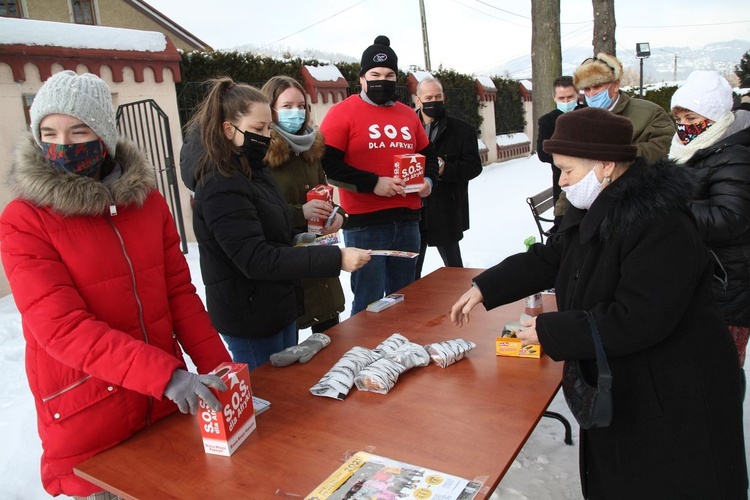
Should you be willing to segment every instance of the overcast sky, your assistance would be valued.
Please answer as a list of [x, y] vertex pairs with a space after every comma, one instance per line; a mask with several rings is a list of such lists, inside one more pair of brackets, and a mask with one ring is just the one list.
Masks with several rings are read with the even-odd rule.
[[[424, 57], [418, 0], [225, 0], [214, 2], [202, 0], [145, 0], [152, 6], [216, 49], [228, 49], [246, 44], [296, 50], [313, 49], [344, 54], [358, 58], [379, 33], [387, 35], [399, 58], [399, 68], [406, 69], [413, 64], [424, 68]], [[432, 66], [435, 70], [440, 65], [466, 73], [486, 74], [488, 70], [530, 53], [531, 27], [530, 0], [424, 0]], [[633, 57], [636, 42], [650, 42], [652, 52], [668, 46], [699, 48], [709, 43], [735, 39], [750, 40], [750, 9], [741, 7], [743, 0], [617, 0], [616, 5], [616, 33], [618, 58]], [[561, 0], [562, 50], [591, 47], [593, 16], [592, 0]]]

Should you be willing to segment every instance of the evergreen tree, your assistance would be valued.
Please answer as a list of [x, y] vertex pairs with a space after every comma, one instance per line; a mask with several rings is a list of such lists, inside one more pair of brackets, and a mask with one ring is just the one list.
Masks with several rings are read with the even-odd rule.
[[439, 79], [443, 87], [446, 97], [446, 110], [449, 115], [465, 120], [477, 129], [481, 126], [482, 120], [477, 103], [475, 82], [475, 78], [471, 75], [463, 74], [451, 69], [447, 69], [440, 65], [437, 71], [432, 71], [433, 76]]
[[526, 124], [523, 104], [518, 81], [508, 78], [496, 77], [491, 78], [497, 90], [497, 96], [495, 106], [495, 112], [496, 134], [505, 134], [523, 131]]
[[745, 88], [750, 87], [750, 51], [747, 51], [743, 56], [739, 64], [735, 66], [735, 73], [740, 80], [740, 87]]

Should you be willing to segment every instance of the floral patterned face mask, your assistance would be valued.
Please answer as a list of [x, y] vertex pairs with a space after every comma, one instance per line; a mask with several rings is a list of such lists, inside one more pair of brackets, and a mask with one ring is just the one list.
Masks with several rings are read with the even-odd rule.
[[61, 172], [66, 172], [89, 177], [95, 176], [100, 170], [106, 156], [106, 151], [102, 139], [98, 138], [94, 140], [82, 143], [62, 145], [44, 142], [42, 144], [42, 148], [44, 156], [50, 163], [54, 167]]
[[678, 124], [677, 127], [677, 133], [679, 138], [683, 145], [686, 145], [708, 129], [714, 122], [708, 119], [702, 121], [697, 123], [684, 125]]

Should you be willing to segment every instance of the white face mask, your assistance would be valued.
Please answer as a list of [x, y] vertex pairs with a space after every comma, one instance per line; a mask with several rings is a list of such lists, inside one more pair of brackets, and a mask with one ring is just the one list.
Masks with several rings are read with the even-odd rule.
[[584, 210], [588, 210], [603, 187], [603, 183], [599, 181], [593, 168], [589, 173], [580, 180], [574, 184], [561, 188], [565, 193], [568, 200], [574, 207]]

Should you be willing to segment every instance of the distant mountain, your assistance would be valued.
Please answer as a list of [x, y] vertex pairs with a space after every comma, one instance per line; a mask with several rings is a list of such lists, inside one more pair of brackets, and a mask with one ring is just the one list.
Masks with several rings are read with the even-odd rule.
[[[698, 50], [692, 50], [688, 47], [667, 47], [653, 52], [651, 57], [644, 62], [644, 84], [648, 74], [650, 83], [662, 81], [684, 80], [690, 72], [697, 69], [708, 70], [714, 70], [725, 75], [732, 74], [736, 65], [741, 61], [742, 57], [750, 48], [750, 42], [739, 40], [711, 43]], [[675, 54], [677, 59], [675, 64]]]
[[[651, 56], [644, 60], [644, 84], [666, 81], [684, 80], [691, 71], [698, 69], [715, 70], [726, 75], [732, 73], [746, 51], [750, 50], [750, 41], [733, 40], [712, 43], [695, 50], [688, 47], [652, 47]], [[518, 59], [489, 70], [487, 74], [494, 75], [509, 76], [516, 79], [529, 78], [531, 74], [531, 62], [530, 57]], [[623, 85], [637, 85], [640, 74], [640, 62], [633, 53], [619, 51], [617, 55], [624, 67], [625, 73]], [[592, 56], [591, 48], [573, 48], [563, 52], [562, 73], [571, 75], [584, 59]]]
[[[713, 69], [725, 75], [733, 74], [735, 65], [739, 63], [744, 53], [750, 50], [750, 41], [734, 40], [723, 42], [717, 42], [709, 44], [700, 49], [693, 50], [688, 47], [652, 47], [652, 55], [644, 61], [644, 85], [659, 82], [684, 80], [690, 72], [696, 69]], [[228, 50], [247, 51], [276, 58], [299, 57], [303, 59], [316, 59], [322, 62], [358, 62], [359, 59], [346, 54], [326, 52], [310, 49], [299, 51], [288, 48], [259, 48], [255, 45], [245, 44]], [[515, 59], [509, 62], [482, 72], [488, 76], [502, 76], [517, 79], [531, 79], [531, 61], [530, 56]], [[640, 63], [633, 53], [621, 51], [618, 56], [624, 66], [623, 86], [638, 85], [640, 73]], [[577, 47], [563, 51], [562, 69], [564, 74], [571, 75], [584, 59], [592, 56], [592, 49]], [[677, 57], [675, 69], [675, 54]]]
[[242, 52], [246, 51], [254, 54], [266, 56], [273, 58], [287, 59], [298, 57], [302, 59], [315, 59], [322, 63], [337, 62], [359, 62], [359, 59], [345, 54], [321, 51], [312, 49], [307, 49], [303, 51], [295, 50], [288, 48], [258, 48], [258, 46], [250, 44], [244, 44], [227, 50]]

